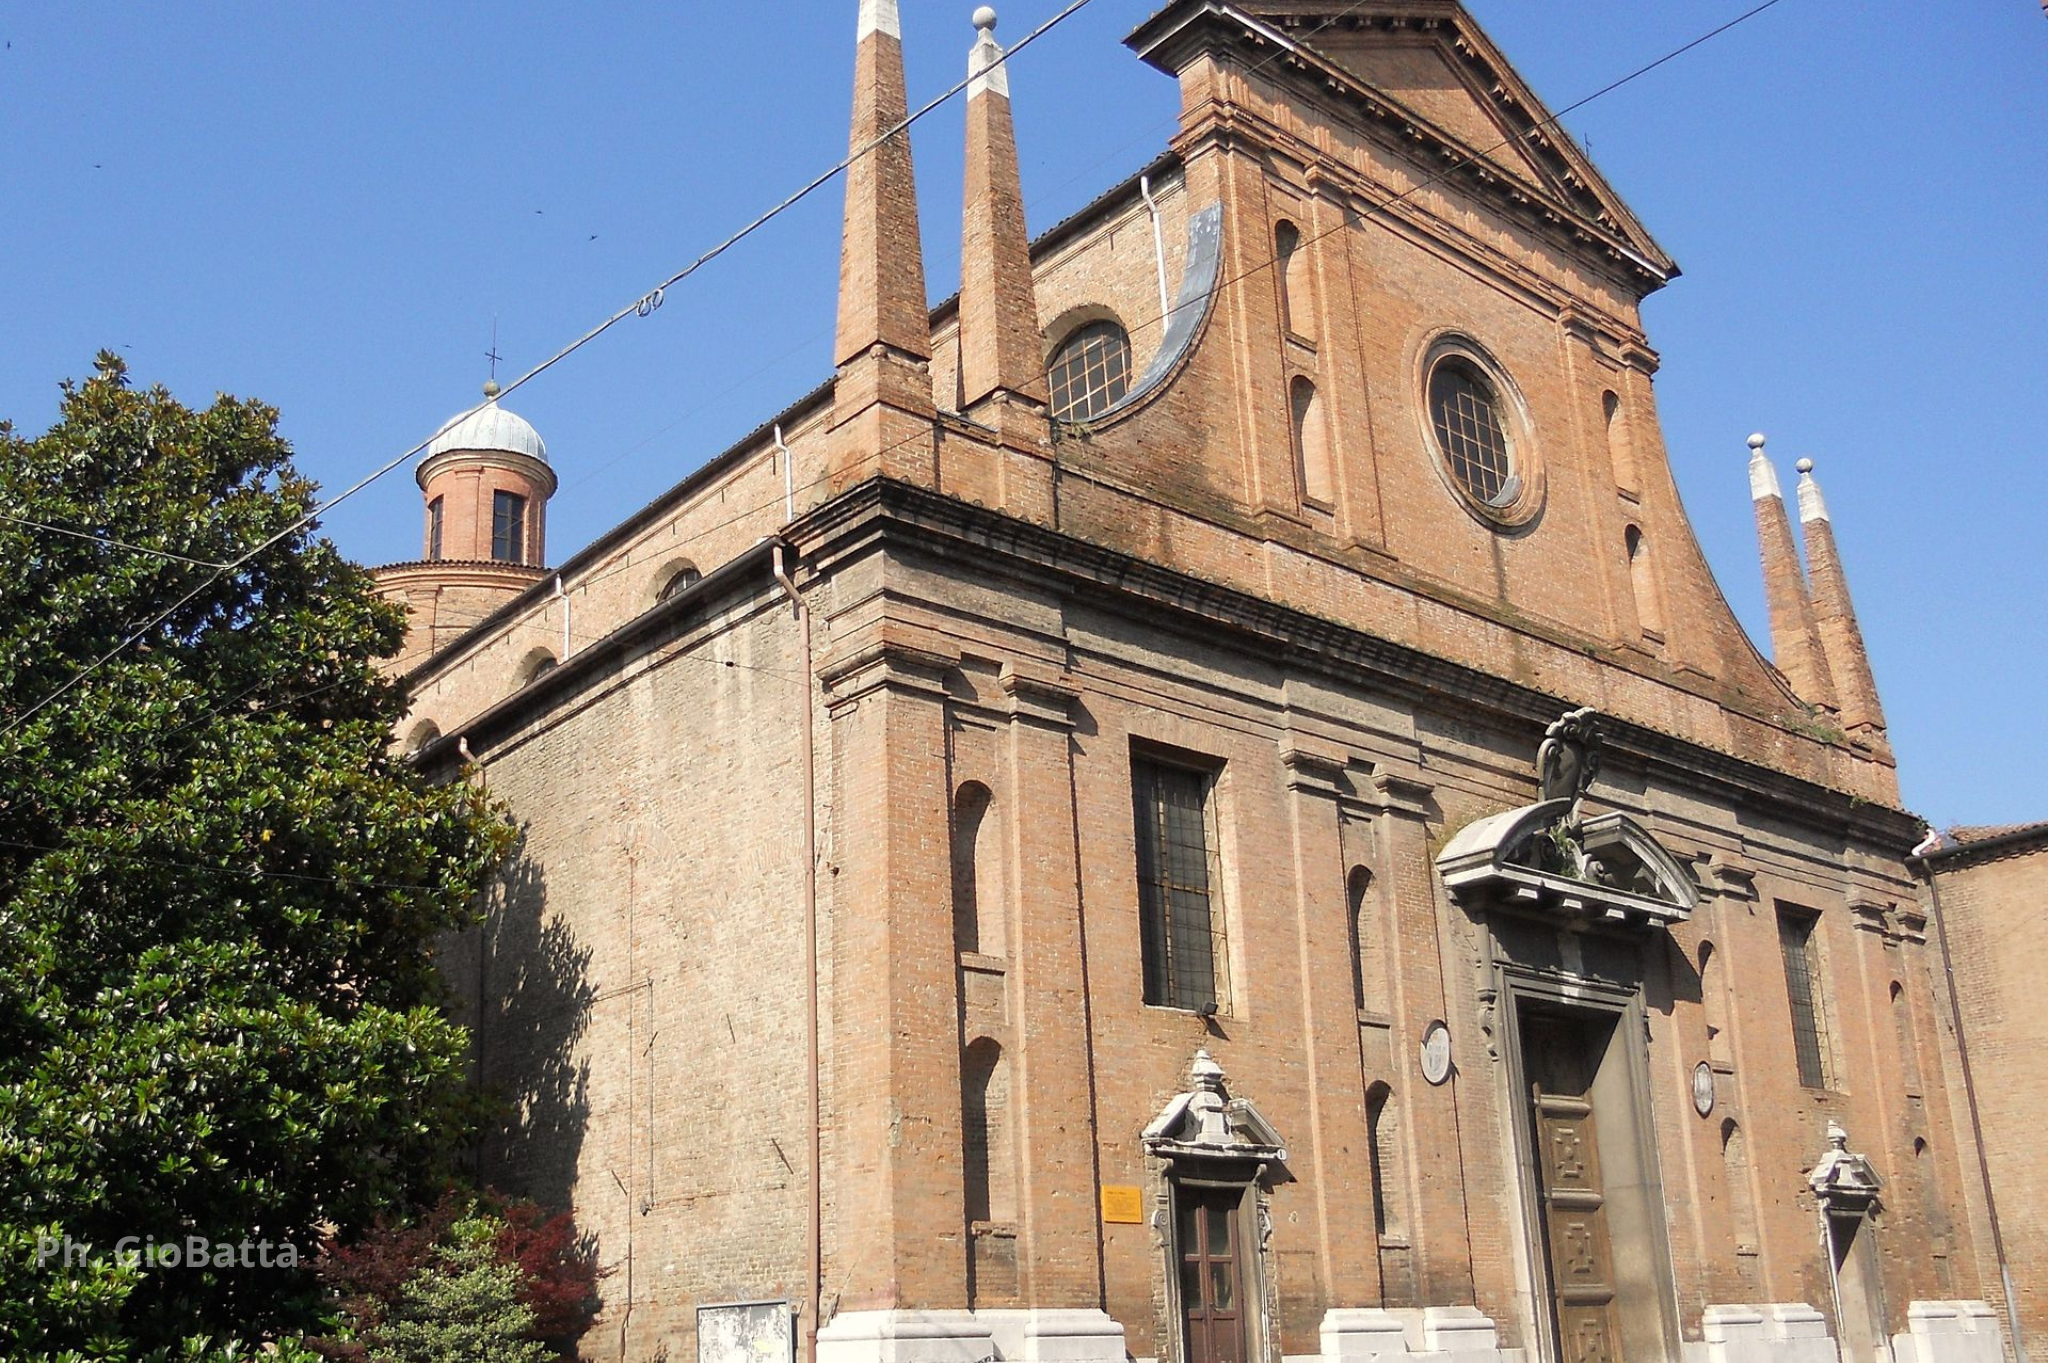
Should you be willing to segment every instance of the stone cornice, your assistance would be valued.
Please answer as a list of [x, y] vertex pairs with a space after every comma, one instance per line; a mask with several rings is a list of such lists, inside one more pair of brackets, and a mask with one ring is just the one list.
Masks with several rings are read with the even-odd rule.
[[[763, 541], [609, 634], [583, 647], [515, 692], [468, 719], [448, 723], [441, 737], [420, 750], [413, 759], [429, 772], [441, 772], [458, 760], [458, 741], [467, 738], [478, 756], [517, 734], [539, 716], [583, 694], [593, 683], [615, 674], [648, 646], [674, 635], [681, 619], [700, 613], [710, 604], [750, 589], [764, 595], [778, 590], [770, 573], [771, 542]], [[436, 655], [410, 676], [416, 680], [435, 666], [443, 655]]]
[[[1103, 546], [903, 483], [875, 477], [794, 522], [788, 531], [817, 572], [884, 545], [916, 546], [951, 556], [966, 548], [1061, 578], [1063, 587], [1125, 614], [1139, 607], [1181, 616], [1207, 639], [1228, 636], [1271, 661], [1322, 668], [1353, 682], [1362, 671], [1388, 691], [1434, 707], [1477, 709], [1538, 731], [1577, 698], [1553, 694]], [[1607, 748], [1657, 773], [1718, 787], [1735, 803], [1766, 802], [1789, 820], [1840, 830], [1880, 846], [1906, 847], [1918, 840], [1924, 825], [1907, 813], [1667, 733], [1610, 717]]]
[[539, 458], [514, 451], [451, 449], [433, 455], [422, 461], [415, 471], [416, 481], [423, 492], [443, 473], [453, 469], [492, 468], [516, 473], [543, 489], [541, 496], [550, 498], [558, 487], [557, 476], [551, 466]]
[[413, 561], [382, 565], [372, 569], [372, 575], [380, 588], [400, 588], [423, 584], [448, 585], [509, 586], [518, 589], [552, 576], [552, 571], [540, 566], [489, 560], [443, 560]]

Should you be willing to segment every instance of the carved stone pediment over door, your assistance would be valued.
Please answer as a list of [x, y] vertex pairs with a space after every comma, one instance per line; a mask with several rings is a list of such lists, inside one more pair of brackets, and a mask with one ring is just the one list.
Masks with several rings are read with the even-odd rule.
[[1284, 1165], [1288, 1155], [1280, 1135], [1249, 1100], [1228, 1095], [1226, 1074], [1206, 1049], [1197, 1051], [1190, 1069], [1190, 1088], [1172, 1098], [1144, 1129], [1142, 1138], [1148, 1153], [1176, 1163], [1209, 1160], [1249, 1161], [1268, 1166]]
[[1458, 831], [1436, 860], [1439, 871], [1454, 897], [1467, 906], [1529, 913], [1573, 924], [1600, 923], [1622, 926], [1652, 926], [1686, 921], [1699, 904], [1699, 887], [1679, 859], [1636, 821], [1618, 812], [1584, 818], [1580, 807], [1600, 764], [1597, 716], [1580, 709], [1553, 724], [1538, 755], [1543, 800], [1481, 819]]

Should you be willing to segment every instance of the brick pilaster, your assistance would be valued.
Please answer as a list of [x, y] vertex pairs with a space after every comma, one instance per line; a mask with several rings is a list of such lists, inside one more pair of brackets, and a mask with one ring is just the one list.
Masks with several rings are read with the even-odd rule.
[[1012, 820], [1018, 937], [1012, 952], [1018, 1107], [1020, 1283], [1024, 1300], [1036, 1308], [1089, 1308], [1102, 1306], [1101, 1232], [1098, 1223], [1091, 1043], [1083, 945], [1071, 746], [1075, 692], [1058, 678], [1013, 666], [1004, 669], [1000, 683], [1011, 707], [1008, 748], [1015, 807], [1031, 815]]
[[824, 669], [835, 776], [831, 921], [833, 1152], [828, 1178], [836, 1247], [827, 1264], [828, 1309], [957, 1309], [966, 1303], [961, 1087], [952, 924], [943, 675], [950, 660], [894, 641], [865, 639], [856, 632]]

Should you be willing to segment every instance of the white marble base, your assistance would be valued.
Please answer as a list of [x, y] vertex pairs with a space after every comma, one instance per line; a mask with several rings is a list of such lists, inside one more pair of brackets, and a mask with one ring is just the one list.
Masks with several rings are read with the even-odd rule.
[[1468, 1363], [1514, 1363], [1522, 1357], [1522, 1350], [1500, 1348], [1496, 1324], [1475, 1307], [1427, 1307], [1419, 1312], [1361, 1308], [1338, 1308], [1327, 1311], [1320, 1330], [1322, 1363]]
[[817, 1339], [817, 1363], [981, 1363], [996, 1352], [989, 1328], [966, 1310], [942, 1311], [873, 1310], [840, 1312], [820, 1329]]
[[971, 1313], [994, 1343], [996, 1356], [1007, 1363], [1126, 1363], [1124, 1326], [1099, 1309], [1039, 1308], [1035, 1309], [984, 1309]]
[[1409, 1351], [1402, 1320], [1386, 1310], [1369, 1308], [1347, 1309], [1327, 1310], [1320, 1328], [1320, 1358], [1330, 1363], [1378, 1363], [1385, 1359], [1406, 1359]]
[[2000, 1363], [2003, 1358], [2002, 1332], [1997, 1315], [1987, 1302], [1972, 1300], [1911, 1301], [1908, 1311], [1908, 1330], [1892, 1337], [1896, 1363]]
[[1839, 1363], [1839, 1353], [1820, 1312], [1803, 1303], [1774, 1303], [1758, 1305], [1732, 1304], [1707, 1306], [1703, 1316], [1704, 1356], [1706, 1363]]

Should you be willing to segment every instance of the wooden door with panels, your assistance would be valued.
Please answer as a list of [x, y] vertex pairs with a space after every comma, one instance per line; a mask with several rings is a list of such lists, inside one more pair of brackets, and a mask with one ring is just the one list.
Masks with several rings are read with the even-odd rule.
[[1528, 1014], [1522, 1019], [1522, 1057], [1535, 1150], [1544, 1250], [1558, 1363], [1620, 1363], [1619, 1325], [1612, 1245], [1595, 1118], [1593, 1084], [1611, 1025], [1567, 1015]]
[[1181, 1184], [1176, 1189], [1177, 1243], [1184, 1363], [1247, 1363], [1241, 1218], [1244, 1188]]

